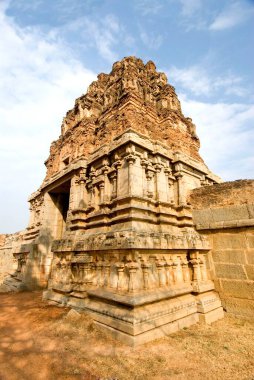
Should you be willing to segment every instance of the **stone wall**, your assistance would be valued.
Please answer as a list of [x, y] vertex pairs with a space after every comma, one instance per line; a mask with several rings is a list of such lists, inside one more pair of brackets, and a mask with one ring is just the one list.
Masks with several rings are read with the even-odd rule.
[[5, 291], [7, 287], [3, 285], [5, 280], [5, 279], [9, 277], [11, 273], [14, 273], [17, 267], [17, 260], [14, 255], [14, 253], [17, 249], [17, 246], [21, 245], [20, 244], [20, 240], [22, 239], [22, 235], [21, 231], [16, 233], [10, 234], [1, 234], [0, 237], [0, 291]]
[[25, 231], [7, 235], [0, 235], [0, 291], [9, 291], [30, 290], [44, 288], [47, 286], [48, 277], [50, 270], [52, 256], [51, 249], [51, 240], [50, 235], [44, 227], [41, 232], [40, 236], [34, 241], [26, 240], [26, 235]]
[[9, 240], [8, 238], [10, 235], [1, 234], [0, 237], [0, 286], [5, 276], [12, 270], [13, 266], [13, 256], [11, 250], [11, 246], [8, 241]]
[[217, 290], [220, 294], [223, 305], [227, 312], [247, 318], [254, 318], [254, 180], [240, 180], [242, 181], [227, 182], [211, 186], [207, 186], [193, 190], [190, 197], [190, 201], [192, 205], [194, 222], [198, 231], [209, 238], [212, 249], [210, 255], [210, 269]]
[[195, 189], [190, 198], [191, 203], [195, 209], [205, 209], [210, 208], [223, 207], [233, 205], [253, 204], [254, 202], [253, 195], [254, 197], [254, 180], [238, 180], [230, 182], [223, 182], [218, 185], [209, 187], [205, 186]]

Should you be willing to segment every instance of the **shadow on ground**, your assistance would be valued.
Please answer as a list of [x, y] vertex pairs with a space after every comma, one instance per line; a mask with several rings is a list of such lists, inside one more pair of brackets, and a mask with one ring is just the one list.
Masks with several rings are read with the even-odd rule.
[[253, 360], [254, 345], [253, 341], [254, 323], [230, 317], [215, 323], [211, 326], [205, 326], [197, 325], [190, 328], [136, 348], [131, 348], [119, 343], [97, 329], [88, 315], [83, 315], [77, 319], [66, 318], [69, 309], [47, 305], [41, 298], [41, 292], [24, 292], [15, 294], [0, 294], [0, 380], [7, 380], [54, 380], [65, 379], [104, 380], [155, 379], [159, 380], [172, 379], [230, 379], [253, 380], [254, 358]]

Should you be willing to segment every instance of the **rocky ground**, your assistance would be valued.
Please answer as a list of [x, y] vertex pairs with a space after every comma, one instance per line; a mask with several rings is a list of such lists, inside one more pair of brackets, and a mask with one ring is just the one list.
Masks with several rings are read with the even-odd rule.
[[40, 291], [15, 294], [0, 294], [0, 380], [26, 380], [95, 379], [99, 380], [156, 379], [243, 379], [254, 380], [254, 323], [227, 316], [224, 320], [219, 321], [210, 326], [197, 325], [174, 334], [166, 338], [149, 343], [134, 349], [117, 342], [98, 330], [87, 315], [83, 315], [78, 319], [67, 317], [68, 309], [51, 306], [42, 301]]

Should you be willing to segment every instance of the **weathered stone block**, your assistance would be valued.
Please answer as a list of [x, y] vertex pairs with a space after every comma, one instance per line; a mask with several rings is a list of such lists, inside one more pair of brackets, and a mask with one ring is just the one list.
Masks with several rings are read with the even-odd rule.
[[223, 299], [223, 305], [226, 311], [226, 312], [231, 313], [238, 316], [250, 319], [254, 319], [254, 300], [247, 299], [233, 298], [227, 298]]
[[219, 297], [218, 293], [214, 292], [206, 292], [208, 293], [201, 294], [196, 297], [197, 303], [197, 311], [200, 313], [206, 313], [210, 312], [210, 311], [218, 308], [221, 307], [221, 301]]
[[211, 209], [211, 211], [212, 217], [214, 222], [227, 221], [231, 220], [248, 219], [249, 217], [249, 213], [247, 208], [246, 205], [241, 205], [239, 206], [233, 206], [229, 207], [215, 208]]
[[248, 228], [254, 226], [254, 218], [252, 219], [241, 219], [237, 221], [237, 227], [246, 227]]
[[66, 315], [65, 318], [66, 320], [75, 322], [76, 321], [80, 319], [81, 318], [81, 314], [76, 310], [75, 309], [71, 309]]
[[247, 244], [248, 248], [254, 248], [254, 234], [247, 234], [249, 233], [246, 234]]
[[54, 292], [52, 290], [48, 290], [43, 292], [43, 299], [49, 300], [54, 302], [62, 306], [64, 306], [66, 305], [68, 301], [68, 297], [62, 294]]
[[253, 280], [254, 282], [254, 265], [246, 265], [245, 268], [247, 275], [247, 276], [249, 280]]
[[135, 336], [130, 335], [118, 330], [114, 329], [109, 326], [99, 322], [95, 322], [98, 327], [103, 330], [107, 331], [113, 338], [121, 341], [124, 343], [134, 347], [148, 342], [157, 339], [161, 338], [178, 331], [184, 327], [188, 327], [194, 324], [198, 323], [199, 320], [198, 313], [196, 313], [185, 317], [177, 321], [171, 322], [160, 327], [157, 327], [152, 330], [139, 334]]
[[216, 276], [220, 278], [237, 279], [247, 279], [246, 272], [245, 274], [244, 268], [242, 265], [232, 264], [215, 264], [215, 270]]
[[224, 250], [216, 250], [212, 251], [212, 258], [215, 263], [218, 262], [230, 263], [239, 264], [245, 264], [246, 262], [246, 257], [244, 251], [239, 249], [231, 250], [226, 249]]
[[222, 307], [219, 307], [219, 308], [212, 310], [204, 314], [203, 313], [199, 313], [199, 321], [202, 323], [210, 324], [220, 319], [224, 318], [224, 312]]
[[254, 249], [250, 249], [246, 251], [246, 257], [248, 264], [254, 264]]
[[213, 241], [214, 249], [218, 250], [227, 249], [244, 249], [246, 246], [246, 238], [244, 234], [241, 234], [236, 232], [235, 234], [219, 233], [215, 235], [214, 236]]
[[246, 299], [254, 299], [254, 281], [250, 281], [246, 280], [247, 281], [235, 280], [228, 280], [222, 279], [221, 281], [222, 293], [222, 297], [225, 298], [226, 296], [231, 297]]
[[215, 288], [216, 291], [220, 293], [222, 290], [221, 285], [220, 281], [221, 283], [221, 279], [215, 278], [213, 280]]
[[252, 219], [254, 218], [254, 204], [247, 204], [247, 208], [249, 213], [249, 218]]
[[212, 213], [210, 209], [207, 209], [203, 210], [193, 210], [193, 220], [194, 224], [203, 225], [208, 225], [213, 222], [213, 218]]

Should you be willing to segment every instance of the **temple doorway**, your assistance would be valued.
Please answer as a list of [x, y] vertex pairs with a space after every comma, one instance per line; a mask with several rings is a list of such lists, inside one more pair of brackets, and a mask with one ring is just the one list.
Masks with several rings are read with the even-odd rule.
[[56, 187], [49, 192], [50, 197], [52, 201], [52, 223], [53, 221], [52, 229], [54, 232], [55, 238], [60, 239], [63, 235], [66, 229], [66, 224], [67, 216], [69, 208], [70, 190], [71, 184], [69, 180]]

